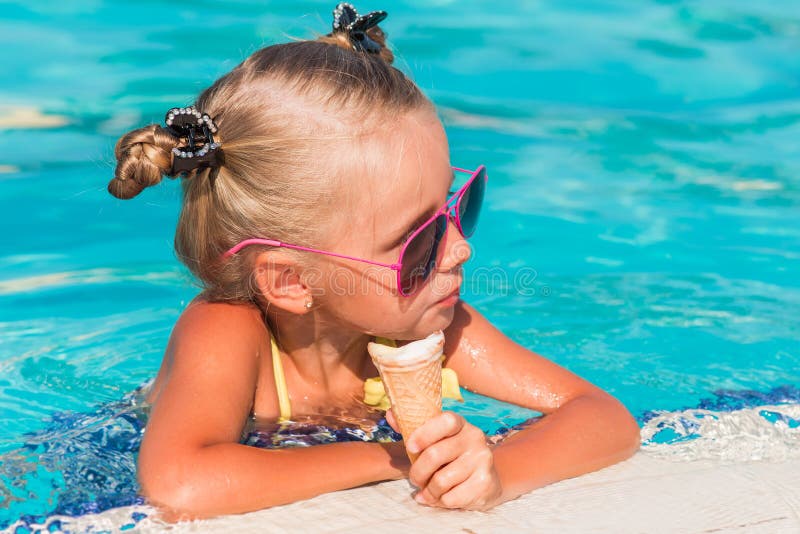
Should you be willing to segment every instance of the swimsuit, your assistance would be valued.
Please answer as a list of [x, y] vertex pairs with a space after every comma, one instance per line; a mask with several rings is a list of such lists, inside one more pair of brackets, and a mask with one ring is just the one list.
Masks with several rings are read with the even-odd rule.
[[[275, 339], [268, 330], [272, 349], [272, 360], [280, 411], [280, 423], [291, 418], [291, 406], [279, 351]], [[364, 403], [385, 411], [391, 407], [389, 399], [380, 377], [365, 379], [364, 390]], [[460, 390], [457, 375], [453, 369], [442, 368], [442, 396], [463, 401]], [[386, 338], [376, 337], [375, 342], [391, 346], [397, 346], [394, 341]], [[446, 358], [442, 355], [442, 361]]]

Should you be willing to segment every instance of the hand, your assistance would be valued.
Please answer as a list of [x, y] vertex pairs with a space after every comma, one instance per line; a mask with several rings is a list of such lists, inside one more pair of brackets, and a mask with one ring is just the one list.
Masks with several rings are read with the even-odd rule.
[[[487, 443], [483, 431], [467, 422], [463, 417], [453, 412], [444, 412], [425, 423], [408, 437], [406, 447], [413, 452], [421, 451], [409, 473], [409, 480], [421, 490], [414, 497], [419, 503], [439, 507], [486, 511], [501, 502], [502, 488], [498, 475], [494, 467], [493, 454]], [[396, 429], [396, 421], [389, 409], [386, 415], [390, 425]]]

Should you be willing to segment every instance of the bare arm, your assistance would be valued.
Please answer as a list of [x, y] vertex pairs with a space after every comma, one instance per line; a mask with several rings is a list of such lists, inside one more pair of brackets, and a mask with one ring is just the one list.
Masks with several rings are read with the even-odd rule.
[[499, 474], [503, 490], [501, 502], [513, 499], [534, 489], [560, 480], [573, 477], [611, 465], [630, 457], [639, 447], [639, 428], [626, 409], [609, 395], [590, 395], [586, 394], [568, 401], [556, 411], [539, 421], [502, 441], [493, 450], [495, 468]]
[[359, 442], [344, 442], [301, 448], [267, 450], [234, 443], [225, 443], [175, 451], [171, 465], [160, 467], [163, 471], [158, 478], [147, 479], [144, 492], [152, 502], [171, 512], [170, 518], [181, 519], [245, 512], [310, 498], [324, 493], [350, 488], [377, 481], [402, 478], [407, 470], [401, 469], [402, 444], [386, 444]]
[[249, 511], [308, 498], [327, 492], [353, 487], [375, 481], [400, 478], [407, 473], [408, 465], [402, 445], [354, 442], [338, 443], [312, 447], [275, 450], [258, 449], [237, 443], [252, 407], [257, 378], [259, 358], [270, 358], [269, 347], [262, 347], [257, 334], [262, 327], [248, 310], [231, 305], [207, 303], [188, 307], [173, 331], [168, 352], [172, 360], [148, 422], [139, 458], [139, 477], [144, 495], [154, 503], [170, 511], [173, 518], [196, 517]]

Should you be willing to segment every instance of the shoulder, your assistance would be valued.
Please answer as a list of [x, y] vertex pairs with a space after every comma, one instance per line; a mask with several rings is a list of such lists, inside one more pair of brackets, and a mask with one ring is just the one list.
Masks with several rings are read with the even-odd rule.
[[210, 302], [198, 296], [184, 309], [172, 330], [165, 353], [164, 360], [152, 389], [151, 400], [158, 398], [162, 389], [173, 378], [190, 376], [222, 377], [238, 372], [240, 377], [246, 377], [248, 382], [255, 379], [259, 358], [271, 349], [260, 309], [253, 304], [241, 303]]
[[476, 309], [462, 300], [455, 305], [454, 318], [450, 325], [444, 330], [445, 338], [445, 344], [444, 351], [447, 356], [446, 363], [460, 361], [465, 356], [470, 356], [470, 361], [475, 363], [488, 351], [495, 352], [514, 342], [493, 325]]
[[196, 447], [211, 443], [236, 442], [240, 439], [242, 430], [252, 410], [258, 377], [259, 362], [270, 343], [264, 344], [265, 330], [257, 307], [245, 304], [215, 303], [196, 298], [183, 311], [171, 334], [163, 363], [150, 397], [153, 406], [141, 448], [140, 462], [153, 468], [153, 462], [159, 465], [171, 462], [171, 457], [190, 447]]
[[[185, 309], [176, 323], [170, 340], [175, 356], [180, 357], [188, 354], [194, 361], [201, 360], [207, 364], [219, 359], [221, 364], [232, 364], [238, 360], [245, 359], [247, 363], [254, 364], [259, 352], [263, 351], [264, 341], [267, 337], [267, 332], [261, 311], [258, 307], [250, 303], [211, 302], [197, 297]], [[268, 341], [265, 346], [269, 349]]]
[[580, 395], [601, 390], [566, 369], [514, 341], [493, 325], [477, 310], [461, 300], [456, 304], [453, 322], [445, 329], [445, 365], [456, 371], [462, 386], [471, 391], [500, 400], [546, 413], [553, 411], [565, 402]]
[[189, 334], [198, 335], [202, 337], [223, 332], [233, 335], [242, 336], [247, 339], [257, 337], [263, 333], [264, 327], [261, 310], [255, 304], [240, 302], [212, 302], [198, 296], [183, 310], [175, 326], [173, 334], [184, 335]]

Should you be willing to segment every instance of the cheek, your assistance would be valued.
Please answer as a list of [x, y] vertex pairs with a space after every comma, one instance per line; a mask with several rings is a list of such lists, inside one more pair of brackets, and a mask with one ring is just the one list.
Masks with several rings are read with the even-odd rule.
[[371, 327], [370, 332], [376, 332], [380, 335], [402, 340], [414, 340], [424, 338], [436, 330], [445, 329], [451, 324], [454, 317], [455, 306], [429, 305], [422, 294], [419, 299], [383, 295], [385, 296], [366, 297], [358, 303], [356, 313], [363, 314], [364, 321], [369, 323]]
[[423, 338], [438, 329], [446, 328], [453, 319], [453, 307], [432, 306], [428, 304], [431, 300], [428, 287], [423, 287], [418, 294], [410, 298], [401, 297], [396, 294], [396, 283], [397, 272], [391, 269], [368, 265], [363, 271], [346, 265], [333, 266], [321, 275], [320, 294], [319, 298], [324, 301], [324, 305], [343, 327], [383, 336], [406, 340]]

